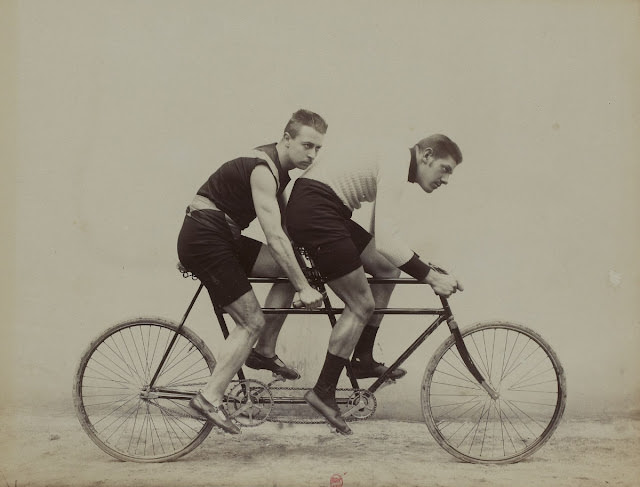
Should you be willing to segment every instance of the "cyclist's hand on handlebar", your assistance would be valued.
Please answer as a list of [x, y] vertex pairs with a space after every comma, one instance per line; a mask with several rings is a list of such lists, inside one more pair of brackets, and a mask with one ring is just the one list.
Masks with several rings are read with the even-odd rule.
[[298, 292], [294, 295], [293, 306], [295, 308], [300, 308], [304, 307], [308, 309], [317, 309], [322, 305], [323, 301], [323, 295], [312, 287], [308, 286]]
[[430, 285], [435, 293], [440, 296], [447, 298], [452, 294], [459, 290], [459, 291], [463, 291], [463, 286], [456, 278], [448, 274], [443, 274], [434, 270], [431, 270], [426, 277], [425, 282]]

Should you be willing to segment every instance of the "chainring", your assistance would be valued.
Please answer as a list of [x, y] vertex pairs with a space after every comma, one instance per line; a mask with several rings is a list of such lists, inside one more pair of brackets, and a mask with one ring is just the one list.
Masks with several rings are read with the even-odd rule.
[[267, 385], [259, 381], [252, 379], [244, 379], [246, 380], [233, 381], [230, 386], [225, 395], [224, 402], [227, 410], [231, 418], [241, 426], [250, 427], [255, 427], [267, 421], [274, 405], [272, 393]]
[[345, 418], [353, 417], [358, 420], [365, 420], [372, 416], [377, 407], [377, 402], [373, 393], [365, 389], [357, 389], [353, 393], [349, 398], [347, 404], [347, 409], [342, 413]]

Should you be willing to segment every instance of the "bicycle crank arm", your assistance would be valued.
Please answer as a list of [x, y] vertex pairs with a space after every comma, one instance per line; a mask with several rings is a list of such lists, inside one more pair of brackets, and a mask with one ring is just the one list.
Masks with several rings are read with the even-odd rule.
[[341, 416], [346, 419], [354, 414], [354, 412], [358, 411], [362, 409], [362, 405], [356, 404], [350, 408], [345, 411], [341, 413]]
[[256, 403], [251, 402], [247, 402], [245, 405], [236, 410], [228, 415], [233, 418], [240, 415], [246, 411], [254, 407]]

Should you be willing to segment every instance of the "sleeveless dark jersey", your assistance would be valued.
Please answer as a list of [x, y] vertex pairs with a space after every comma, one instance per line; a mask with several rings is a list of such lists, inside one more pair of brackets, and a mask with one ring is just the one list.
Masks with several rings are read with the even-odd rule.
[[[196, 193], [213, 201], [218, 208], [226, 214], [242, 229], [246, 228], [256, 218], [256, 214], [250, 184], [250, 175], [257, 165], [269, 165], [265, 159], [249, 156], [236, 158], [223, 164], [219, 169], [215, 171]], [[257, 147], [255, 150], [263, 152], [274, 162], [278, 172], [277, 191], [276, 195], [279, 196], [284, 190], [290, 179], [288, 172], [282, 169], [278, 156], [275, 143]]]

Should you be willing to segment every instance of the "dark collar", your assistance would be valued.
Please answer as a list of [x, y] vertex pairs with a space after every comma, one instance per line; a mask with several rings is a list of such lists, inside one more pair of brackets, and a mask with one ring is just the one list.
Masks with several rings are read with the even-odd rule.
[[417, 182], [416, 181], [417, 171], [417, 166], [416, 151], [415, 147], [411, 147], [410, 150], [411, 157], [410, 162], [408, 174], [408, 182], [413, 183]]

